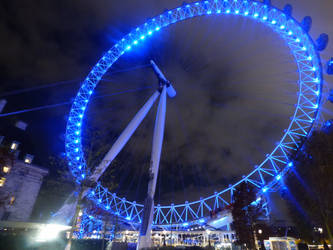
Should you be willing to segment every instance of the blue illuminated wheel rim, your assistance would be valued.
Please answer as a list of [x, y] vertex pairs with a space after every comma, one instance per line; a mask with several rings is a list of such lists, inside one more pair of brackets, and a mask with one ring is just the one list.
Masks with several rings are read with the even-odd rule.
[[[292, 152], [299, 147], [311, 131], [314, 123], [317, 118], [320, 105], [323, 79], [320, 56], [312, 39], [302, 27], [287, 11], [283, 11], [265, 3], [249, 0], [211, 0], [192, 3], [167, 11], [143, 24], [127, 35], [106, 52], [94, 67], [84, 81], [73, 103], [68, 120], [66, 132], [66, 149], [70, 171], [79, 183], [87, 177], [86, 171], [87, 167], [82, 149], [81, 138], [81, 127], [86, 108], [96, 86], [106, 72], [124, 53], [128, 53], [138, 45], [161, 29], [171, 24], [197, 16], [208, 15], [239, 15], [254, 19], [270, 27], [286, 41], [295, 59], [299, 73], [299, 90], [295, 111], [288, 128], [284, 132], [282, 138], [270, 154], [267, 154], [265, 160], [250, 173], [239, 181], [225, 189], [197, 201], [187, 202], [183, 204], [162, 206], [158, 204], [154, 209], [154, 225], [181, 225], [185, 227], [192, 223], [204, 223], [206, 217], [211, 210], [230, 205], [234, 189], [244, 181], [251, 184], [257, 188], [259, 196], [269, 191], [278, 184], [292, 166], [289, 157]], [[143, 210], [143, 205], [119, 197], [115, 194], [110, 192], [98, 182], [88, 196], [92, 200], [100, 207], [107, 211], [133, 223], [140, 223]]]

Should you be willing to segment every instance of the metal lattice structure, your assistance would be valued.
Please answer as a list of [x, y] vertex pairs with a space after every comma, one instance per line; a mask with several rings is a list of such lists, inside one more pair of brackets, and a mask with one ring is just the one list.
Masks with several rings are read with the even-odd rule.
[[[138, 46], [161, 29], [178, 22], [203, 15], [237, 15], [250, 18], [269, 27], [278, 34], [285, 41], [293, 55], [299, 71], [298, 96], [295, 111], [288, 128], [285, 129], [283, 136], [271, 153], [250, 173], [237, 182], [225, 189], [196, 201], [180, 204], [160, 205], [154, 206], [154, 225], [178, 225], [187, 226], [192, 223], [203, 223], [210, 211], [229, 205], [232, 201], [233, 192], [238, 185], [244, 181], [253, 184], [258, 190], [258, 197], [273, 189], [277, 185], [292, 166], [289, 157], [292, 152], [301, 146], [302, 142], [309, 134], [317, 117], [321, 103], [321, 97], [323, 78], [322, 68], [318, 45], [312, 39], [308, 33], [309, 29], [304, 23], [300, 23], [291, 16], [291, 6], [287, 6], [284, 10], [277, 9], [267, 1], [261, 2], [249, 0], [210, 0], [186, 4], [172, 10], [167, 11], [138, 27], [122, 39], [106, 52], [94, 67], [84, 81], [75, 99], [70, 112], [66, 134], [66, 148], [70, 169], [77, 182], [81, 182], [89, 176], [81, 145], [81, 128], [86, 108], [96, 86], [108, 69], [125, 53], [129, 53]], [[89, 191], [88, 197], [96, 203], [96, 205], [132, 223], [141, 223], [143, 205], [117, 196], [115, 193], [111, 193], [98, 182], [95, 187]]]
[[80, 217], [79, 225], [80, 225], [79, 229], [76, 233], [77, 238], [82, 239], [86, 237], [90, 237], [99, 235], [103, 229], [103, 221], [100, 220], [89, 214], [85, 212], [86, 213], [83, 213], [81, 219]]

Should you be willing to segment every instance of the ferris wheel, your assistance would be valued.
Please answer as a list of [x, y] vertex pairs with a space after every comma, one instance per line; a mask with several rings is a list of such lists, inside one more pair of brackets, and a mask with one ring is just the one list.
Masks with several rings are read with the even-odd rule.
[[[322, 34], [315, 42], [309, 34], [312, 21], [310, 17], [305, 17], [301, 23], [292, 17], [292, 7], [287, 5], [281, 10], [271, 5], [270, 1], [266, 0], [262, 2], [249, 0], [210, 0], [185, 4], [173, 10], [169, 10], [139, 26], [123, 38], [104, 54], [85, 79], [73, 103], [68, 120], [66, 134], [66, 149], [70, 170], [78, 183], [85, 181], [96, 183], [94, 187], [86, 190], [84, 195], [93, 201], [99, 207], [129, 222], [136, 224], [141, 224], [141, 234], [150, 230], [151, 226], [177, 225], [181, 227], [186, 227], [192, 224], [203, 224], [211, 211], [231, 205], [233, 197], [233, 193], [237, 186], [245, 181], [256, 188], [258, 200], [264, 194], [273, 190], [293, 166], [289, 158], [291, 153], [302, 145], [303, 140], [310, 134], [319, 112], [322, 98], [323, 70], [319, 52], [325, 49], [328, 41], [327, 34]], [[140, 109], [120, 135], [93, 173], [88, 173], [82, 147], [82, 135], [81, 131], [86, 109], [95, 88], [103, 76], [122, 55], [129, 53], [156, 33], [168, 26], [192, 18], [204, 15], [235, 15], [250, 18], [269, 27], [281, 37], [288, 46], [294, 58], [298, 68], [298, 97], [292, 119], [280, 140], [274, 148], [256, 168], [245, 176], [238, 182], [230, 184], [228, 188], [219, 191], [197, 200], [180, 204], [154, 205], [154, 196], [163, 141], [167, 98], [175, 98], [177, 86], [169, 81], [166, 74], [151, 60], [151, 65], [159, 81], [158, 88]], [[125, 145], [158, 99], [158, 106], [153, 134], [153, 141], [150, 166], [150, 178], [147, 198], [143, 205], [120, 197], [116, 193], [111, 193], [98, 182], [100, 178]]]

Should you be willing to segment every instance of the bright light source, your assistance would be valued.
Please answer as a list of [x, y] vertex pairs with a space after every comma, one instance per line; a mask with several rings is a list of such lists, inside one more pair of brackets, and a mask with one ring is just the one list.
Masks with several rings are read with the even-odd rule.
[[12, 143], [10, 148], [13, 150], [16, 150], [18, 148], [19, 144], [19, 143], [15, 141], [13, 142]]
[[263, 232], [262, 229], [259, 229], [258, 232], [260, 234], [264, 233]]
[[5, 183], [6, 179], [5, 177], [1, 177], [0, 180], [0, 187], [3, 187]]
[[4, 174], [5, 173], [9, 173], [10, 169], [10, 167], [8, 166], [4, 166], [3, 169]]
[[183, 227], [184, 225], [185, 227], [189, 225], [189, 223], [185, 222], [187, 223], [183, 223]]
[[55, 240], [59, 235], [60, 232], [63, 231], [67, 230], [71, 228], [70, 226], [61, 225], [53, 224], [45, 224], [47, 225], [42, 225], [40, 229], [39, 230], [37, 237], [34, 239], [38, 242], [43, 242]]
[[281, 175], [277, 175], [276, 178], [278, 180], [282, 179], [281, 178]]
[[29, 154], [26, 154], [25, 159], [24, 157], [24, 162], [27, 164], [31, 164], [33, 160], [34, 156]]
[[265, 193], [265, 191], [266, 193], [268, 189], [265, 187], [261, 190]]

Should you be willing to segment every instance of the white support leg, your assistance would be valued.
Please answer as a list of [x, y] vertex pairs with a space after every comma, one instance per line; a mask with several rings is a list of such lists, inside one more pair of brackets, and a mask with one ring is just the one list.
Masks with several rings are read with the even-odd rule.
[[[125, 145], [145, 117], [160, 94], [157, 90], [138, 112], [118, 138], [101, 162], [96, 168], [92, 175], [88, 178], [93, 182], [97, 182], [100, 177]], [[77, 201], [77, 197], [71, 198], [74, 195], [72, 194], [62, 207], [57, 211], [52, 221], [66, 222], [71, 220], [74, 214]], [[83, 197], [85, 197], [89, 191], [89, 187], [83, 191]]]
[[143, 216], [138, 242], [137, 249], [142, 249], [151, 247], [152, 244], [151, 239], [151, 231], [153, 218], [154, 204], [154, 198], [159, 167], [160, 159], [162, 148], [164, 132], [165, 123], [166, 105], [166, 87], [164, 84], [162, 91], [158, 107], [154, 131], [152, 149], [150, 167], [149, 171], [150, 177], [148, 187], [147, 197], [145, 201], [144, 208]]
[[96, 168], [93, 173], [90, 177], [91, 182], [96, 182], [104, 172], [118, 154], [122, 149], [128, 141], [147, 114], [156, 100], [160, 94], [157, 90], [139, 111], [131, 121], [112, 146], [101, 162]]

